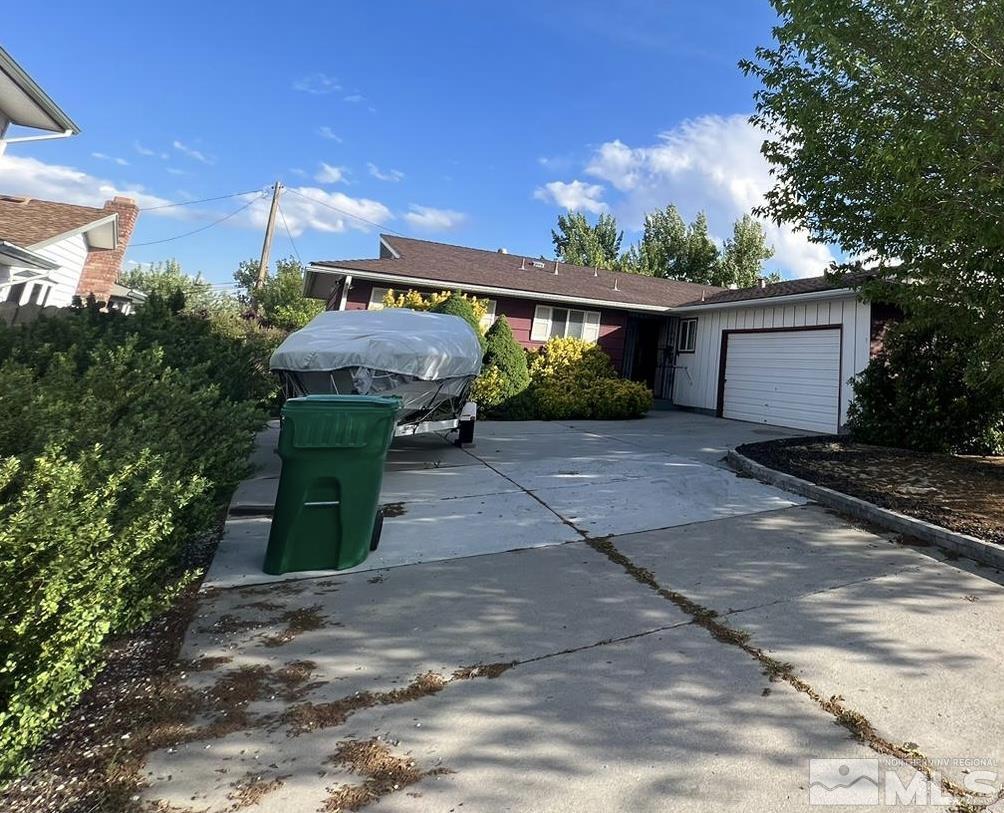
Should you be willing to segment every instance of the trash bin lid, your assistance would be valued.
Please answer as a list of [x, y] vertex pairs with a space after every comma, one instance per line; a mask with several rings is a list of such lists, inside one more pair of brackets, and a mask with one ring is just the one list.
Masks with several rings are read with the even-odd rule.
[[283, 412], [290, 411], [312, 410], [335, 411], [339, 412], [353, 410], [378, 410], [397, 411], [401, 405], [401, 400], [393, 396], [351, 395], [320, 394], [288, 399], [282, 407]]

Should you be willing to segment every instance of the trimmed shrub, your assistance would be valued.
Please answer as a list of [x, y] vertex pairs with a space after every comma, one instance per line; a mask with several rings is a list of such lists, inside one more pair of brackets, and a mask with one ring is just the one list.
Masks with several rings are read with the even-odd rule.
[[974, 383], [966, 374], [974, 352], [972, 340], [936, 325], [914, 323], [907, 321], [889, 329], [882, 350], [853, 381], [855, 397], [848, 410], [848, 426], [854, 439], [866, 443], [932, 452], [983, 454], [1004, 454], [1004, 394], [988, 382]]
[[486, 350], [482, 372], [475, 384], [473, 395], [479, 406], [489, 416], [500, 408], [504, 410], [505, 406], [510, 400], [526, 390], [530, 383], [530, 376], [527, 363], [526, 353], [515, 339], [504, 315], [500, 315], [485, 335]]
[[531, 354], [529, 366], [531, 385], [507, 404], [504, 417], [514, 420], [626, 419], [640, 417], [652, 408], [652, 392], [642, 384], [617, 377], [611, 358], [597, 345], [573, 338], [555, 338]]
[[274, 387], [260, 377], [273, 337], [249, 324], [229, 326], [237, 336], [154, 295], [135, 317], [88, 308], [14, 329], [0, 328], [0, 401], [5, 407], [0, 427], [0, 615], [5, 621], [0, 630], [0, 779], [23, 770], [30, 752], [59, 722], [100, 669], [106, 636], [128, 632], [160, 612], [198, 574], [185, 571], [185, 551], [213, 530], [220, 506], [246, 471], [246, 459]]
[[460, 317], [468, 323], [478, 338], [483, 351], [485, 347], [485, 341], [478, 318], [471, 303], [461, 293], [457, 292], [432, 308], [432, 312]]

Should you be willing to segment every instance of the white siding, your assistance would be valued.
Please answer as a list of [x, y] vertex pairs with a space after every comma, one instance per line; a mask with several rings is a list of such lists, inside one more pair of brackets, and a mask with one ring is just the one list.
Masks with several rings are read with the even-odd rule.
[[36, 253], [60, 264], [58, 268], [45, 273], [56, 284], [50, 292], [46, 305], [61, 307], [69, 306], [75, 293], [87, 255], [87, 246], [83, 235], [78, 234], [36, 250]]
[[698, 317], [696, 349], [693, 354], [679, 354], [676, 361], [673, 400], [678, 405], [710, 410], [717, 409], [720, 358], [723, 330], [733, 330], [832, 325], [842, 327], [841, 361], [840, 426], [846, 421], [847, 406], [854, 394], [848, 380], [867, 366], [870, 350], [870, 304], [858, 301], [854, 295], [840, 298], [784, 304], [748, 305], [725, 309], [680, 313], [681, 318]]

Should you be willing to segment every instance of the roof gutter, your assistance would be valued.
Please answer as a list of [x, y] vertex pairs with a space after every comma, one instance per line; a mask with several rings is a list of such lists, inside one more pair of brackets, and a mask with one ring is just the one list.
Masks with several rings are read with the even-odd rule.
[[4, 145], [8, 144], [48, 140], [63, 139], [77, 134], [75, 130], [68, 129], [61, 132], [56, 132], [39, 135], [13, 137], [0, 139], [0, 143]]
[[0, 240], [0, 259], [10, 259], [15, 267], [38, 269], [48, 271], [58, 268], [59, 264], [39, 254], [4, 240]]
[[542, 301], [570, 304], [588, 305], [612, 309], [661, 313], [667, 313], [672, 310], [669, 306], [636, 304], [545, 293], [534, 291], [464, 283], [428, 278], [422, 278], [339, 267], [309, 265], [305, 276], [304, 293], [309, 297], [313, 282], [311, 275], [321, 274], [339, 276], [350, 275], [354, 278], [436, 288], [443, 290], [460, 288], [469, 293], [534, 299]]
[[0, 46], [0, 70], [7, 74], [23, 93], [29, 97], [53, 122], [58, 130], [66, 132], [71, 135], [80, 133], [80, 129], [69, 117], [21, 67], [4, 49]]
[[850, 287], [820, 291], [772, 297], [762, 297], [701, 304], [703, 303], [698, 302], [673, 307], [668, 309], [672, 314], [697, 311], [707, 311], [743, 307], [765, 306], [810, 300], [825, 300], [843, 298], [855, 293]]

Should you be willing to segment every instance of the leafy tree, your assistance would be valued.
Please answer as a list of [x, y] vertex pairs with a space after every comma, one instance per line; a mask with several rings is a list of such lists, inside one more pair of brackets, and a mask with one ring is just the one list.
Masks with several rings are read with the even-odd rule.
[[763, 227], [758, 221], [748, 214], [744, 215], [734, 223], [732, 237], [726, 240], [718, 268], [712, 278], [712, 284], [722, 287], [733, 285], [741, 288], [753, 286], [763, 274], [763, 263], [774, 255], [773, 247], [768, 245]]
[[136, 266], [122, 273], [119, 280], [120, 284], [147, 294], [155, 294], [168, 298], [180, 290], [183, 295], [185, 304], [192, 309], [209, 308], [220, 304], [221, 296], [213, 290], [213, 285], [198, 272], [194, 277], [184, 272], [177, 260], [169, 259], [162, 262]]
[[570, 264], [608, 269], [615, 268], [618, 263], [623, 232], [618, 230], [615, 218], [608, 214], [601, 215], [595, 225], [590, 225], [584, 214], [580, 212], [571, 212], [558, 217], [557, 229], [551, 232], [556, 254], [559, 259]]
[[711, 284], [717, 272], [719, 264], [719, 250], [709, 234], [706, 215], [701, 211], [693, 223], [686, 225], [675, 206], [670, 204], [663, 210], [657, 210], [646, 215], [642, 240], [637, 248], [632, 248], [624, 257], [621, 265], [622, 269], [653, 276], [707, 284]]
[[263, 286], [257, 287], [258, 260], [243, 260], [233, 275], [238, 287], [237, 298], [241, 303], [258, 312], [267, 324], [286, 330], [295, 330], [301, 328], [315, 316], [324, 310], [324, 303], [318, 300], [308, 299], [303, 295], [304, 269], [300, 262], [292, 257], [276, 260], [276, 273], [266, 278]]
[[756, 49], [755, 58], [741, 62], [742, 70], [760, 80], [753, 122], [768, 133], [762, 151], [773, 166], [774, 184], [760, 213], [805, 229], [816, 242], [837, 244], [850, 257], [867, 257], [873, 270], [884, 278], [906, 284], [871, 283], [864, 292], [898, 302], [918, 324], [936, 324], [961, 334], [972, 351], [964, 360], [966, 385], [978, 390], [991, 383], [1004, 399], [1004, 230], [1001, 226], [1004, 197], [1001, 169], [1004, 164], [1004, 59], [999, 43], [1004, 39], [1004, 18], [1000, 3], [987, 0], [884, 0], [878, 3], [861, 0], [771, 0], [781, 20], [774, 29], [775, 45]]

